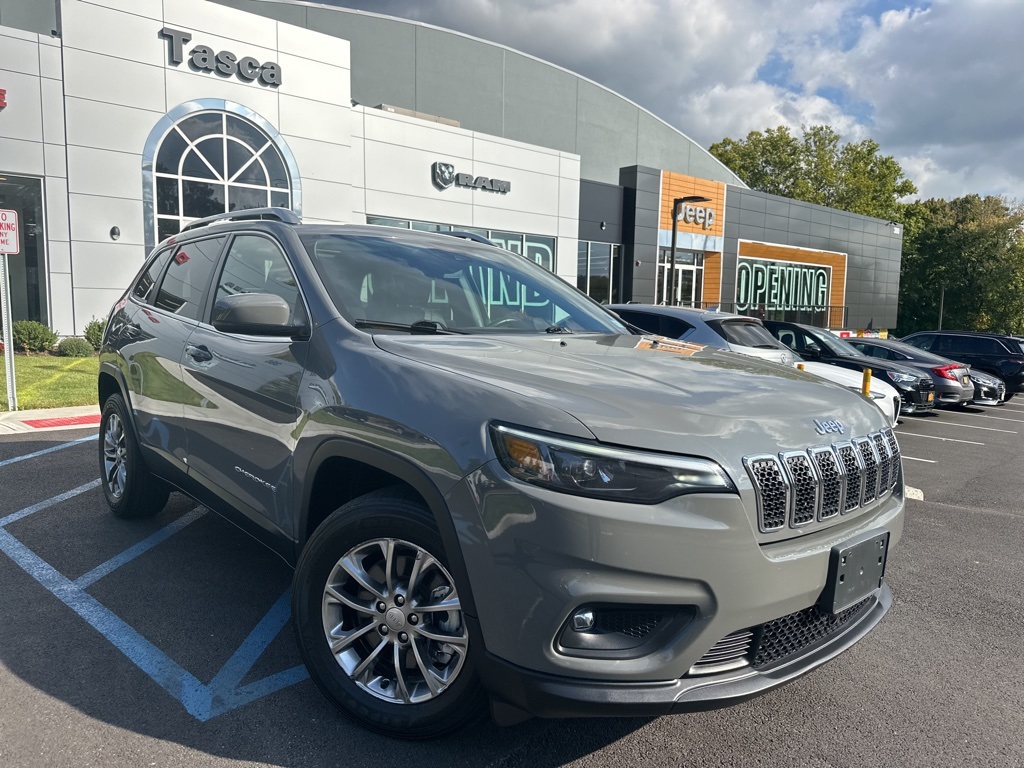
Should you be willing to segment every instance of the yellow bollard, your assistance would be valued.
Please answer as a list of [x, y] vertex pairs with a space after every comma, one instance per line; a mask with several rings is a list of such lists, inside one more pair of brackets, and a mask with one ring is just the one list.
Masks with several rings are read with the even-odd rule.
[[872, 372], [872, 369], [864, 369], [862, 380], [862, 394], [866, 396], [870, 396], [870, 392]]

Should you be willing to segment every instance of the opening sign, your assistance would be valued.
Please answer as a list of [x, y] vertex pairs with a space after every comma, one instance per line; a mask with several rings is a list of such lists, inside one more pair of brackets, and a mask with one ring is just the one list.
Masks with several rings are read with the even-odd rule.
[[20, 253], [18, 216], [17, 212], [12, 210], [4, 210], [0, 209], [0, 254], [15, 254]]

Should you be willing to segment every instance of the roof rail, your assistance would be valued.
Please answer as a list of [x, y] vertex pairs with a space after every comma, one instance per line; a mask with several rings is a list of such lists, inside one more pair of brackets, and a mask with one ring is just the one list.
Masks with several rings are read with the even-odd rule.
[[471, 232], [456, 230], [451, 231], [440, 231], [436, 233], [439, 234], [451, 236], [497, 247], [493, 241], [479, 234]]
[[262, 220], [272, 220], [294, 225], [302, 224], [301, 218], [290, 209], [279, 207], [260, 208], [246, 209], [202, 218], [188, 223], [181, 231], [182, 233], [216, 223], [227, 223], [235, 221]]

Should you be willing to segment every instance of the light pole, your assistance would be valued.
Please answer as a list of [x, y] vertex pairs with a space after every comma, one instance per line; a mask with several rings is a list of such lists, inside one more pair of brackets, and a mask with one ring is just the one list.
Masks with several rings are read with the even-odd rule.
[[703, 202], [710, 202], [710, 198], [697, 195], [692, 195], [674, 199], [672, 213], [672, 228], [671, 241], [668, 285], [670, 292], [670, 300], [666, 302], [670, 307], [676, 304], [676, 275], [675, 271], [677, 236], [677, 225], [681, 207], [685, 204]]

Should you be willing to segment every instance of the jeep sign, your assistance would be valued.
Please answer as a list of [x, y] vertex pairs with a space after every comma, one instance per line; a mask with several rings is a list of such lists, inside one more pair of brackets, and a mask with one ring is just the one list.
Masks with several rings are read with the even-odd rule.
[[[247, 56], [239, 58], [229, 50], [216, 53], [206, 45], [198, 45], [190, 50], [189, 66], [196, 71], [214, 72], [227, 77], [236, 76], [243, 81], [250, 82], [258, 80], [268, 86], [279, 86], [281, 82], [281, 68], [277, 63], [269, 62], [262, 64], [256, 59]], [[183, 46], [193, 38], [189, 33], [164, 26], [158, 34], [168, 41], [168, 54], [170, 63], [177, 66], [184, 62]]]
[[678, 221], [690, 224], [696, 223], [701, 225], [702, 229], [709, 229], [713, 224], [715, 220], [715, 213], [714, 209], [700, 206], [684, 205], [679, 212]]
[[437, 161], [432, 166], [432, 179], [435, 186], [442, 191], [454, 185], [474, 189], [481, 189], [504, 194], [510, 192], [511, 182], [482, 176], [476, 176], [466, 173], [456, 173], [454, 166], [450, 163]]

